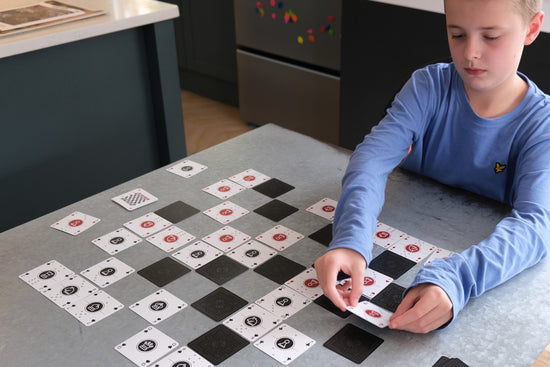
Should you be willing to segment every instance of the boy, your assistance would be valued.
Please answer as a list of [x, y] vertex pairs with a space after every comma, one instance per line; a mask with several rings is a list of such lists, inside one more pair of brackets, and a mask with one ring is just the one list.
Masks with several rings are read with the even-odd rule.
[[[523, 47], [532, 43], [539, 34], [543, 19], [542, 0], [445, 0], [448, 40], [453, 63], [432, 65], [417, 71], [396, 96], [385, 117], [354, 151], [342, 182], [343, 188], [334, 222], [333, 239], [328, 251], [316, 261], [315, 266], [323, 291], [343, 311], [347, 305], [355, 306], [361, 294], [365, 267], [371, 259], [372, 237], [382, 205], [387, 175], [401, 162], [402, 167], [426, 175], [443, 183], [464, 189], [513, 205], [511, 215], [500, 222], [489, 237], [478, 244], [445, 260], [437, 260], [421, 269], [390, 321], [390, 328], [425, 333], [448, 324], [466, 304], [468, 300], [507, 280], [546, 256], [550, 242], [550, 97], [541, 92], [528, 78], [517, 72]], [[352, 276], [352, 291], [336, 288], [336, 276], [339, 270]]]

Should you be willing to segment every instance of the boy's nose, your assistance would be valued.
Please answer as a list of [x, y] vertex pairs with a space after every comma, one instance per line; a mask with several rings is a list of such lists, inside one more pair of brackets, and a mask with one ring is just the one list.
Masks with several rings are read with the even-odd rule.
[[481, 50], [477, 41], [470, 38], [466, 41], [464, 49], [464, 55], [467, 60], [472, 60], [479, 59], [481, 55]]

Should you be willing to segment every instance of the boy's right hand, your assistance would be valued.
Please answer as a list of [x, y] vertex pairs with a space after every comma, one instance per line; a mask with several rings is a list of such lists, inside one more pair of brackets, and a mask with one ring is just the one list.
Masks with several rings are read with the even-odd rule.
[[[337, 307], [342, 311], [346, 311], [346, 306], [357, 306], [359, 300], [362, 294], [364, 277], [366, 262], [362, 255], [353, 250], [345, 248], [338, 248], [329, 251], [315, 261], [314, 266], [322, 289], [324, 293], [333, 303]], [[351, 290], [337, 286], [337, 276], [340, 270], [351, 276], [352, 282], [352, 286]]]

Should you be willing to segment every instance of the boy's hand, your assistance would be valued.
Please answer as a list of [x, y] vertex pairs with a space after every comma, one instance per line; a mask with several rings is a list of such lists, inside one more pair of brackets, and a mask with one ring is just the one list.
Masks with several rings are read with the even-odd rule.
[[[340, 248], [338, 249], [330, 250], [318, 259], [316, 261], [314, 265], [317, 275], [319, 281], [324, 293], [340, 310], [345, 311], [347, 305], [356, 306], [361, 296], [363, 288], [364, 273], [366, 266], [366, 262], [362, 255], [352, 249]], [[344, 287], [337, 286], [337, 275], [340, 270], [352, 277], [352, 289], [348, 291], [348, 286]]]
[[410, 289], [392, 317], [390, 319], [389, 327], [393, 329], [399, 329], [417, 333], [427, 333], [438, 328], [448, 322], [453, 317], [452, 303], [445, 291], [438, 286], [430, 283], [424, 283]]

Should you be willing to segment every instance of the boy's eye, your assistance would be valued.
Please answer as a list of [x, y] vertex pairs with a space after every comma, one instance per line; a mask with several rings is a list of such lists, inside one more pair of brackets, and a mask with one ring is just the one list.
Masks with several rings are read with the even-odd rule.
[[492, 41], [496, 40], [500, 37], [496, 36], [485, 36], [484, 38], [487, 40]]
[[460, 34], [451, 34], [451, 38], [454, 39], [459, 39], [464, 37], [464, 35]]

